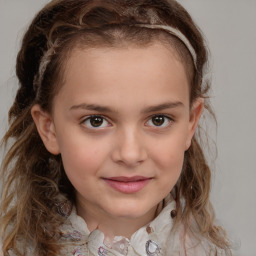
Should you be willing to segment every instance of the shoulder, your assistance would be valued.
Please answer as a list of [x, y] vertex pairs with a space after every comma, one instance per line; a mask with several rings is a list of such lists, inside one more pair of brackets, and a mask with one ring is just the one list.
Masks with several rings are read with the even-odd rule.
[[2, 245], [0, 243], [0, 256], [3, 256]]
[[191, 240], [189, 241], [185, 241], [184, 253], [185, 252], [186, 252], [186, 256], [203, 255], [208, 256], [228, 256], [228, 254], [225, 249], [220, 248], [210, 241], [205, 238], [199, 238], [201, 239], [196, 239], [196, 241], [191, 242]]
[[204, 256], [229, 256], [231, 255], [229, 251], [225, 249], [220, 248], [208, 239], [202, 235], [198, 234], [192, 234], [194, 233], [188, 231], [186, 232], [183, 224], [180, 224], [176, 226], [176, 227], [172, 232], [171, 238], [170, 240], [175, 243], [178, 248], [179, 246], [180, 256], [193, 256], [197, 255]]
[[3, 256], [3, 250], [2, 247], [3, 249], [2, 244], [2, 238], [0, 236], [0, 256]]
[[[19, 250], [21, 250], [21, 254], [15, 253], [12, 249], [8, 250], [7, 254], [10, 256], [15, 256], [23, 254], [22, 255], [32, 256], [36, 256], [35, 251], [31, 248], [33, 247], [30, 247], [26, 248], [26, 252], [22, 250], [20, 249], [22, 248], [21, 243], [18, 243], [17, 246]], [[3, 253], [3, 241], [1, 237], [0, 238], [0, 256], [2, 256], [7, 255]]]

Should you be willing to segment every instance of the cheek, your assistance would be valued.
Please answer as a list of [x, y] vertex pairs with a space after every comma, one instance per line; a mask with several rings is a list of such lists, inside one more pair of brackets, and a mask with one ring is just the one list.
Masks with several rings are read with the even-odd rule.
[[184, 154], [186, 146], [186, 137], [173, 134], [174, 135], [168, 136], [166, 137], [155, 141], [155, 142], [151, 144], [154, 145], [150, 151], [151, 158], [156, 160], [154, 161], [158, 162], [163, 168], [166, 168], [177, 165], [178, 166], [182, 166], [184, 158]]
[[161, 180], [161, 184], [160, 185], [166, 196], [170, 191], [171, 191], [177, 182], [181, 174], [183, 166], [184, 158], [184, 151], [182, 150], [174, 149], [176, 148], [171, 146], [168, 148], [163, 152], [159, 152], [159, 157], [157, 160], [157, 164], [158, 164], [157, 168], [158, 172], [157, 173], [159, 180]]
[[158, 159], [158, 165], [159, 175], [166, 177], [166, 180], [171, 181], [175, 184], [179, 177], [181, 173], [183, 165], [184, 157], [184, 153], [182, 152], [174, 152], [170, 150], [170, 152], [166, 152], [161, 155]]
[[185, 137], [181, 136], [177, 135], [168, 137], [163, 140], [159, 140], [154, 144], [154, 148], [150, 151], [151, 158], [154, 162], [157, 172], [157, 176], [160, 182], [161, 182], [160, 187], [161, 185], [163, 191], [167, 193], [172, 190], [179, 178], [182, 170], [184, 159], [184, 151]]
[[83, 177], [87, 177], [88, 175], [97, 173], [100, 168], [103, 164], [105, 160], [107, 153], [107, 148], [102, 145], [99, 146], [95, 141], [85, 140], [75, 140], [73, 137], [73, 140], [67, 140], [63, 142], [60, 148], [64, 168], [68, 176], [69, 176], [71, 180], [73, 176], [79, 178], [83, 179]]

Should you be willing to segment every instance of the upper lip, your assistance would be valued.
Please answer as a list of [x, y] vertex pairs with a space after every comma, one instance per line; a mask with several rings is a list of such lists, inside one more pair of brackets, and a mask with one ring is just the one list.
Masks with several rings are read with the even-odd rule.
[[123, 176], [120, 176], [116, 177], [109, 177], [104, 179], [110, 180], [122, 182], [133, 182], [146, 180], [151, 179], [151, 178], [143, 176], [137, 176], [129, 177]]

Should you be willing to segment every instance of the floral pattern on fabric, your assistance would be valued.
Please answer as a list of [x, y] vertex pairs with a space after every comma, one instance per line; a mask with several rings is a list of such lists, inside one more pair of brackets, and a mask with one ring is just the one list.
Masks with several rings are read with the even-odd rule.
[[[171, 195], [169, 195], [164, 201], [157, 217], [152, 222], [136, 231], [131, 237], [130, 239], [120, 236], [116, 237], [112, 240], [105, 238], [103, 233], [99, 230], [89, 231], [85, 221], [76, 213], [76, 209], [73, 207], [70, 216], [67, 217], [66, 221], [61, 227], [61, 236], [60, 243], [62, 247], [60, 256], [185, 256], [185, 252], [183, 244], [184, 236], [182, 224], [174, 230], [173, 226], [176, 215], [176, 204]], [[222, 256], [226, 255], [224, 251], [216, 247], [205, 239], [195, 241], [189, 237], [185, 240], [189, 242], [186, 246], [186, 256], [192, 256], [196, 255], [205, 256], [214, 256], [216, 251], [218, 256]]]

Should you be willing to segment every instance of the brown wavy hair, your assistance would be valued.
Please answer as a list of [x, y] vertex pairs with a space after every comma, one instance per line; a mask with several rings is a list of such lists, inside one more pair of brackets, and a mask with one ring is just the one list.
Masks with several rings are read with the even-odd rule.
[[[33, 105], [39, 104], [43, 110], [51, 112], [53, 98], [58, 92], [61, 87], [63, 69], [70, 52], [75, 47], [120, 47], [126, 44], [145, 46], [157, 40], [170, 45], [176, 50], [186, 69], [190, 82], [190, 103], [200, 97], [207, 99], [210, 83], [203, 80], [204, 71], [207, 65], [207, 50], [201, 33], [186, 10], [174, 0], [53, 0], [36, 15], [24, 36], [21, 47], [17, 57], [16, 72], [19, 82], [19, 88], [14, 102], [9, 112], [9, 120], [10, 126], [2, 141], [2, 145], [8, 148], [1, 167], [2, 193], [0, 219], [0, 224], [3, 240], [3, 249], [4, 255], [9, 255], [10, 250], [17, 255], [26, 255], [26, 247], [34, 248], [36, 254], [44, 256], [57, 256], [60, 249], [58, 243], [59, 233], [58, 228], [65, 219], [58, 213], [58, 205], [67, 199], [75, 203], [74, 189], [65, 174], [60, 155], [55, 156], [48, 152], [40, 138], [30, 113]], [[223, 229], [214, 225], [214, 214], [209, 198], [211, 179], [211, 172], [199, 142], [199, 132], [193, 137], [191, 147], [185, 152], [185, 159], [182, 173], [179, 180], [174, 189], [177, 203], [177, 215], [176, 224], [181, 221], [185, 224], [186, 230], [202, 236], [220, 248], [227, 250], [229, 245]], [[197, 57], [196, 68], [188, 50], [180, 40], [161, 29], [152, 29], [135, 26], [138, 24], [154, 24], [167, 25], [176, 28], [185, 35], [196, 52]], [[196, 220], [196, 230], [190, 223], [191, 215]], [[205, 106], [212, 115], [211, 107], [206, 103]], [[179, 203], [183, 200], [184, 204]]]

